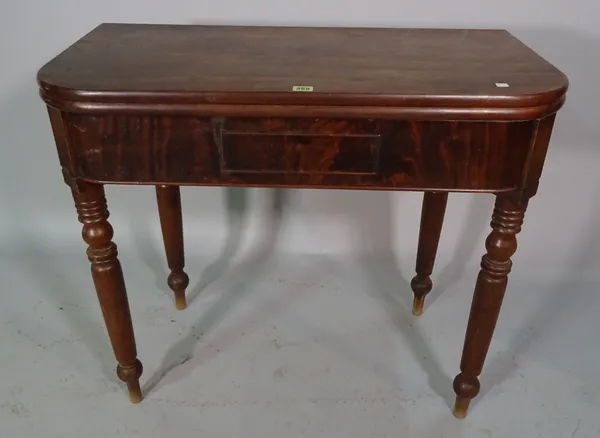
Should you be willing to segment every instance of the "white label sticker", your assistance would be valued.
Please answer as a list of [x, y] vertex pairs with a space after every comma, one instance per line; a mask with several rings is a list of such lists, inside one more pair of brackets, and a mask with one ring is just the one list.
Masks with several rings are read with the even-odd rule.
[[314, 91], [314, 87], [313, 86], [305, 85], [296, 85], [292, 87], [292, 91], [297, 92], [312, 92]]
[[508, 88], [511, 86], [507, 83], [501, 82], [497, 83], [495, 83], [495, 86], [498, 88]]

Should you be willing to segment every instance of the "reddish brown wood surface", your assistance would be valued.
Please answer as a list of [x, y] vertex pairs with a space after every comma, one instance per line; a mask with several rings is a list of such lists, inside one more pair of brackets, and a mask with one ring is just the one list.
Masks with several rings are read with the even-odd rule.
[[106, 204], [103, 187], [99, 185], [82, 182], [76, 182], [71, 185], [79, 220], [83, 225], [82, 235], [84, 240], [89, 246], [87, 252], [91, 265], [92, 276], [108, 332], [115, 355], [118, 362], [117, 371], [119, 378], [127, 384], [132, 402], [137, 403], [141, 401], [142, 396], [139, 383], [139, 378], [142, 373], [142, 364], [137, 358], [136, 346], [124, 279], [120, 263], [117, 257], [117, 246], [112, 242], [113, 230], [107, 219], [109, 215]]
[[425, 192], [423, 199], [416, 265], [416, 271], [417, 275], [411, 280], [411, 287], [415, 296], [413, 306], [413, 313], [417, 316], [421, 315], [423, 309], [425, 297], [431, 290], [433, 286], [430, 276], [432, 274], [443, 223], [446, 207], [448, 197], [448, 193], [430, 192]]
[[[41, 69], [37, 77], [45, 97], [57, 105], [74, 109], [123, 112], [129, 104], [132, 110], [157, 110], [156, 104], [161, 103], [187, 112], [210, 111], [209, 107], [194, 107], [193, 103], [213, 105], [212, 110], [231, 116], [233, 110], [240, 111], [243, 105], [286, 105], [286, 108], [270, 108], [280, 115], [294, 105], [379, 107], [383, 111], [392, 107], [416, 110], [397, 114], [405, 118], [433, 116], [436, 112], [459, 118], [505, 117], [515, 119], [540, 117], [556, 110], [567, 87], [567, 80], [561, 72], [504, 30], [328, 28], [203, 26], [104, 24], [95, 29]], [[314, 86], [313, 93], [293, 93], [292, 88], [298, 85]], [[496, 83], [507, 83], [509, 88], [499, 88]], [[164, 107], [159, 110], [166, 113], [170, 108]]]
[[67, 125], [72, 144], [70, 153], [74, 161], [72, 174], [95, 182], [162, 183], [209, 185], [269, 186], [369, 189], [424, 189], [490, 191], [514, 190], [522, 184], [525, 165], [532, 148], [536, 122], [422, 122], [367, 120], [312, 119], [218, 119], [141, 116], [107, 116], [103, 117], [68, 114]]
[[162, 232], [167, 260], [170, 273], [167, 282], [174, 294], [176, 307], [181, 310], [186, 308], [186, 299], [185, 292], [189, 282], [189, 276], [183, 271], [185, 264], [182, 213], [180, 190], [178, 186], [170, 186], [162, 185], [156, 187], [157, 201]]
[[[505, 31], [489, 30], [272, 28], [260, 27], [125, 25], [109, 24], [100, 26], [42, 68], [37, 75], [42, 97], [46, 101], [65, 182], [71, 187], [84, 230], [94, 281], [117, 361], [119, 377], [127, 383], [133, 401], [140, 401], [139, 378], [143, 368], [138, 360], [123, 278], [109, 223], [102, 183], [157, 184], [157, 198], [170, 275], [168, 282], [180, 305], [189, 281], [185, 272], [179, 185], [247, 186], [425, 191], [414, 292], [420, 303], [431, 288], [430, 280], [449, 191], [479, 191], [497, 193], [497, 200], [470, 314], [460, 373], [455, 380], [457, 417], [465, 416], [470, 401], [479, 392], [479, 377], [492, 338], [526, 205], [537, 191], [555, 117], [565, 98], [567, 77]], [[314, 92], [291, 92], [294, 85], [314, 86]]]
[[460, 368], [462, 372], [454, 379], [454, 388], [457, 395], [455, 410], [455, 415], [460, 418], [466, 415], [470, 400], [478, 394], [480, 386], [478, 378], [482, 370], [503, 300], [512, 263], [510, 259], [517, 249], [516, 234], [520, 232], [527, 204], [527, 198], [519, 198], [511, 194], [504, 194], [497, 197], [491, 224], [492, 230], [485, 243], [487, 252], [483, 257], [481, 263], [481, 270], [477, 279], [466, 336]]

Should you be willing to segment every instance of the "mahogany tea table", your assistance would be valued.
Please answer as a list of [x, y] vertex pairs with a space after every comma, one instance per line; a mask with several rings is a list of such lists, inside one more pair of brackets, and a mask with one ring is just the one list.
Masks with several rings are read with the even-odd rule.
[[47, 106], [65, 182], [71, 189], [91, 264], [92, 276], [116, 359], [118, 377], [127, 384], [132, 403], [142, 399], [139, 381], [143, 369], [137, 355], [128, 301], [104, 193], [103, 184], [154, 185], [170, 274], [167, 280], [180, 310], [186, 307], [185, 291], [189, 281], [185, 271], [180, 189], [181, 185], [423, 191], [424, 195], [415, 278], [410, 282], [415, 295], [413, 314], [422, 314], [424, 299], [433, 286], [430, 280], [449, 192], [483, 192], [497, 195], [470, 313], [460, 369], [453, 386], [457, 394], [454, 415], [464, 418], [471, 400], [479, 393], [479, 377], [497, 321], [528, 200], [536, 193], [555, 118], [564, 101], [568, 83], [566, 76], [505, 30], [255, 27], [180, 25], [102, 24], [41, 68], [37, 77], [42, 97]]

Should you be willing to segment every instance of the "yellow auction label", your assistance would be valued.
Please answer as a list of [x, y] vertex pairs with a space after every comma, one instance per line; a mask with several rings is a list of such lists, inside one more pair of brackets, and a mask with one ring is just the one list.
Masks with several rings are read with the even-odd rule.
[[297, 92], [310, 92], [314, 91], [314, 87], [313, 86], [303, 85], [296, 85], [292, 87], [292, 91]]

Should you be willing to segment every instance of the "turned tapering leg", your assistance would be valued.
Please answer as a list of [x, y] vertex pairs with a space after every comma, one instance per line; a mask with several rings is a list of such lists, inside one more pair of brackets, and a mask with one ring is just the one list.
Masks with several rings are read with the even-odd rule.
[[423, 200], [418, 247], [416, 266], [416, 275], [411, 282], [411, 287], [414, 293], [413, 309], [412, 313], [417, 316], [421, 315], [423, 310], [426, 295], [430, 292], [433, 286], [430, 276], [432, 273], [438, 246], [447, 203], [448, 194], [441, 192], [425, 192]]
[[162, 185], [156, 187], [156, 192], [161, 226], [168, 265], [171, 271], [168, 280], [168, 285], [174, 293], [176, 305], [177, 309], [181, 310], [186, 308], [186, 301], [185, 292], [189, 282], [189, 277], [184, 271], [184, 246], [182, 216], [180, 190], [178, 186], [170, 186]]
[[454, 411], [454, 415], [459, 418], [465, 418], [470, 401], [479, 393], [480, 386], [478, 377], [481, 373], [491, 340], [506, 289], [508, 276], [511, 269], [512, 263], [510, 259], [517, 249], [516, 235], [520, 232], [528, 200], [520, 200], [513, 194], [501, 194], [497, 196], [491, 223], [492, 231], [487, 238], [485, 244], [487, 252], [483, 257], [481, 263], [481, 269], [477, 279], [467, 328], [465, 341], [460, 368], [461, 372], [454, 380], [454, 389], [457, 395]]
[[91, 264], [91, 271], [95, 287], [112, 346], [118, 363], [117, 368], [117, 374], [120, 379], [127, 384], [131, 401], [138, 404], [142, 398], [139, 381], [142, 371], [142, 364], [137, 358], [135, 339], [125, 285], [116, 245], [112, 242], [113, 230], [107, 219], [109, 215], [102, 185], [78, 181], [74, 181], [71, 185], [79, 220], [83, 225], [82, 237], [88, 245], [87, 254]]

